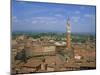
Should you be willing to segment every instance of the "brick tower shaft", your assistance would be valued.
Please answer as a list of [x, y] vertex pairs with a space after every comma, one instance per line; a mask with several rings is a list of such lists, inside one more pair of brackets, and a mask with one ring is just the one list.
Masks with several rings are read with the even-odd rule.
[[71, 42], [70, 37], [70, 33], [67, 33], [67, 48], [71, 48]]

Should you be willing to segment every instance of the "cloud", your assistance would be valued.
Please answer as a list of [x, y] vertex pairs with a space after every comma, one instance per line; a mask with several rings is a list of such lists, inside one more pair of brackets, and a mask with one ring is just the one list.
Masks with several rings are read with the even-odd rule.
[[[42, 16], [40, 17], [33, 17], [32, 20], [32, 24], [38, 24], [36, 23], [41, 24], [53, 24], [61, 22], [59, 21], [61, 20], [56, 17], [52, 16], [53, 17], [49, 16]], [[60, 16], [60, 15], [59, 14], [59, 16]]]
[[13, 16], [12, 19], [16, 19], [16, 16]]
[[33, 19], [32, 24], [36, 24], [37, 22], [38, 21], [34, 20]]
[[86, 14], [85, 13], [84, 18], [88, 20], [88, 24], [90, 21], [90, 23], [95, 25], [96, 16], [92, 14]]
[[18, 20], [16, 16], [12, 16], [12, 21], [14, 22], [18, 22]]
[[80, 14], [80, 11], [77, 10], [76, 12], [75, 10], [75, 14]]
[[72, 19], [74, 22], [79, 22], [80, 18], [80, 16], [73, 16]]
[[[60, 30], [59, 29], [63, 31], [65, 31], [66, 22], [67, 21], [63, 18], [64, 19], [53, 16], [38, 16], [36, 17], [36, 16], [29, 20], [31, 22], [28, 23], [28, 27], [30, 27], [30, 29], [35, 30], [41, 30], [39, 29], [43, 30], [47, 29], [48, 30], [58, 30], [56, 29]], [[24, 25], [26, 25], [25, 23]], [[45, 27], [46, 27], [46, 28], [45, 29]]]
[[80, 9], [83, 10], [87, 7], [85, 6], [80, 6]]
[[55, 14], [55, 17], [59, 17], [62, 18], [65, 17], [61, 14]]
[[89, 14], [85, 14], [84, 17], [89, 18], [95, 18], [95, 15]]

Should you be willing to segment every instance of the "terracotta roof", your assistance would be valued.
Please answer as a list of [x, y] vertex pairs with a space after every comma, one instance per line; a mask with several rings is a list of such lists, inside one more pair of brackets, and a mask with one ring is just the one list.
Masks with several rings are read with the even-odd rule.
[[39, 66], [42, 62], [42, 60], [36, 59], [30, 59], [27, 61], [28, 62], [24, 64], [23, 67], [35, 67]]
[[53, 64], [51, 63], [58, 64], [63, 64], [63, 61], [57, 56], [50, 56], [46, 57], [46, 63], [49, 64]]
[[79, 66], [84, 67], [96, 67], [96, 63], [83, 63]]
[[69, 62], [71, 63], [65, 63], [64, 66], [67, 67], [79, 68], [79, 66], [77, 64], [73, 63]]

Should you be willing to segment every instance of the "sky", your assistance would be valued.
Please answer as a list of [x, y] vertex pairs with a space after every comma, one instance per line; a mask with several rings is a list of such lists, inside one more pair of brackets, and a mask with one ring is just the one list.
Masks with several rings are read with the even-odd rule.
[[66, 32], [66, 24], [68, 23], [66, 23], [69, 16], [71, 27], [71, 32], [74, 33], [95, 33], [95, 29], [96, 25], [95, 21], [96, 17], [96, 8], [95, 6], [81, 5], [64, 4], [51, 3], [35, 2], [22, 2], [13, 0], [12, 5], [12, 31], [31, 31], [35, 32], [34, 31], [44, 32], [48, 31], [46, 32]]

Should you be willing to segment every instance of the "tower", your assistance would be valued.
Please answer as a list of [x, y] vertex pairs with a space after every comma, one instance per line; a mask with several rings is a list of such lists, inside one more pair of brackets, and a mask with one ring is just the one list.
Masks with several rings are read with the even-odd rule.
[[67, 37], [66, 35], [67, 42], [66, 40], [67, 48], [70, 49], [71, 47], [71, 37], [70, 39], [71, 35], [71, 28], [70, 19], [68, 17], [67, 23], [67, 27], [66, 25], [67, 29]]

